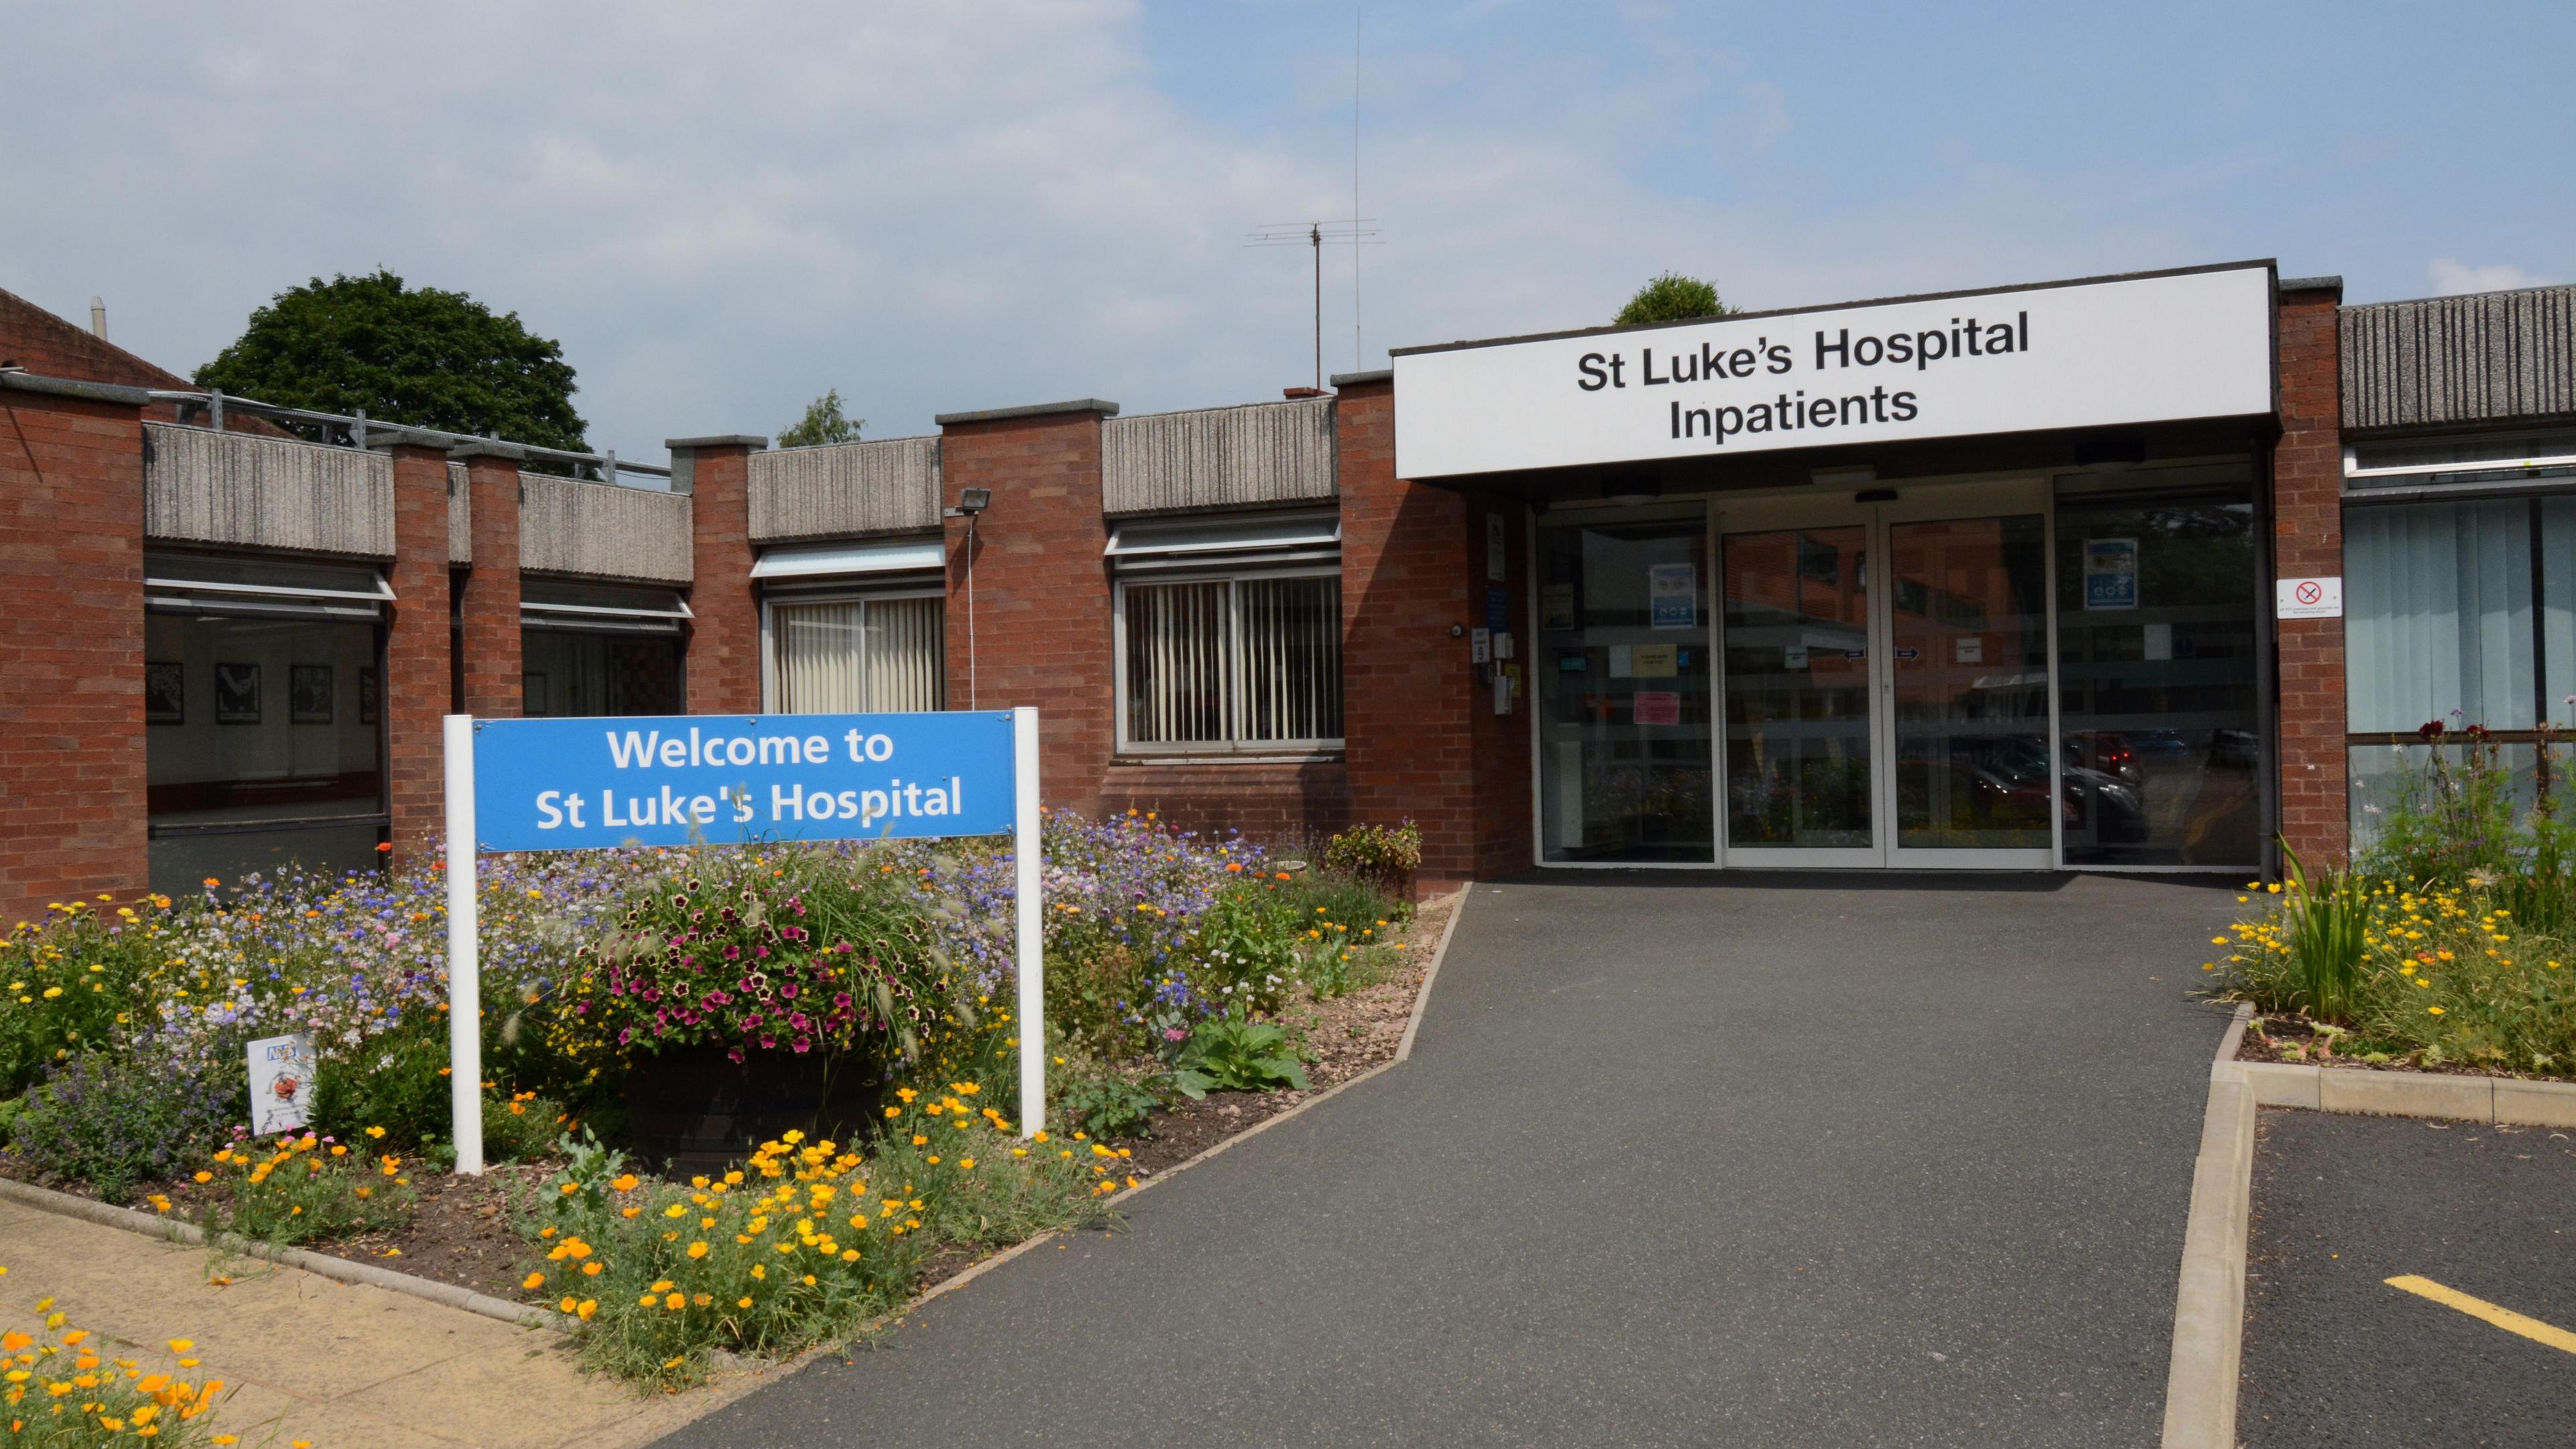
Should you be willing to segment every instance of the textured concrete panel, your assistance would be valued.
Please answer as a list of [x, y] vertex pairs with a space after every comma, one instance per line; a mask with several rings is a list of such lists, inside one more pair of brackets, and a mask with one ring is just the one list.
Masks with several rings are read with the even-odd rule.
[[684, 495], [521, 472], [520, 571], [685, 584], [692, 580], [692, 499]]
[[941, 438], [925, 436], [751, 453], [749, 457], [750, 536], [757, 542], [933, 530], [941, 526]]
[[471, 501], [467, 466], [461, 462], [449, 462], [448, 468], [449, 504], [449, 555], [451, 564], [466, 564], [472, 561]]
[[2341, 315], [2343, 426], [2349, 429], [2495, 424], [2576, 416], [2576, 287], [2561, 286], [2343, 308]]
[[1334, 398], [1322, 398], [1112, 419], [1101, 424], [1103, 510], [1110, 515], [1248, 507], [1336, 498]]
[[146, 535], [157, 540], [383, 557], [394, 553], [393, 479], [390, 460], [382, 454], [199, 428], [147, 422], [143, 426]]

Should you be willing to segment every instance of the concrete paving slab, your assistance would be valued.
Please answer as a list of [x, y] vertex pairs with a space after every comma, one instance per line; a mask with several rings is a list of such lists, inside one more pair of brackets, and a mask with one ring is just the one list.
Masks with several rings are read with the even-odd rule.
[[2564, 1447], [2576, 1422], [2576, 1357], [2388, 1285], [2388, 1278], [2413, 1274], [2562, 1328], [2576, 1327], [2576, 1134], [2542, 1127], [2265, 1111], [2259, 1125], [2239, 1436], [2250, 1446]]
[[[161, 1347], [172, 1336], [193, 1339], [201, 1367], [190, 1372], [240, 1386], [215, 1421], [248, 1443], [306, 1438], [330, 1449], [472, 1445], [500, 1449], [545, 1449], [574, 1442], [609, 1446], [645, 1443], [760, 1382], [762, 1375], [746, 1371], [684, 1396], [640, 1395], [620, 1383], [581, 1372], [561, 1335], [519, 1327], [372, 1286], [350, 1285], [256, 1260], [228, 1259], [0, 1199], [0, 1307], [26, 1327], [38, 1299], [51, 1295], [73, 1324], [169, 1359]], [[235, 1281], [222, 1286], [206, 1281], [217, 1262]]]
[[676, 1447], [900, 1441], [926, 1445], [1050, 1444], [1104, 1435], [1199, 1445], [1341, 1444], [2148, 1445], [2159, 1433], [2179, 1256], [2212, 1055], [2229, 1013], [2194, 999], [2202, 944], [2235, 910], [2227, 889], [2129, 878], [1620, 875], [1477, 887], [1409, 1061], [1135, 1200], [1125, 1227], [1029, 1255], [934, 1303], [853, 1364], [830, 1358], [673, 1436]]

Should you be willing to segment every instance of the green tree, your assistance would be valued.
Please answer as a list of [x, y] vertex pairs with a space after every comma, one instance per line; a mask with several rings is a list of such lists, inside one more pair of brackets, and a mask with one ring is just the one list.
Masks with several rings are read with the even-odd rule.
[[401, 278], [381, 269], [373, 274], [313, 281], [283, 292], [251, 314], [244, 334], [194, 374], [196, 383], [268, 403], [346, 414], [362, 409], [370, 419], [585, 452], [586, 424], [572, 406], [576, 378], [556, 341], [530, 333], [515, 313], [498, 314], [461, 292], [407, 287]]
[[1723, 303], [1716, 288], [1709, 282], [1667, 271], [1644, 284], [1617, 314], [1614, 325], [1629, 325], [1722, 316], [1737, 310]]
[[836, 387], [809, 404], [800, 420], [781, 429], [775, 439], [775, 445], [780, 448], [803, 447], [859, 441], [866, 420], [848, 418]]

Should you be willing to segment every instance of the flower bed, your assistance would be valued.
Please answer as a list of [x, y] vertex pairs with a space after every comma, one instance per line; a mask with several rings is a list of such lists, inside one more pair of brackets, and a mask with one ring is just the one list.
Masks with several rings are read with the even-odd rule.
[[134, 1439], [179, 1446], [236, 1444], [239, 1436], [214, 1433], [205, 1418], [228, 1394], [222, 1380], [193, 1378], [184, 1372], [198, 1367], [192, 1339], [176, 1338], [166, 1341], [181, 1373], [149, 1371], [136, 1359], [108, 1357], [95, 1333], [68, 1324], [69, 1314], [50, 1296], [36, 1301], [40, 1330], [0, 1332], [0, 1443], [73, 1449]]
[[[526, 1236], [511, 1290], [574, 1315], [603, 1367], [664, 1382], [696, 1376], [716, 1349], [761, 1353], [817, 1341], [895, 1305], [926, 1275], [1044, 1229], [1089, 1220], [1102, 1197], [1135, 1180], [1133, 1138], [1177, 1103], [1195, 1121], [1203, 1095], [1306, 1089], [1318, 1008], [1400, 974], [1403, 907], [1364, 883], [1281, 870], [1245, 841], [1196, 839], [1135, 815], [1095, 822], [1056, 814], [1044, 833], [1052, 1138], [1016, 1138], [1018, 1028], [1013, 1019], [1010, 858], [986, 842], [590, 852], [490, 859], [481, 864], [487, 1155], [511, 1169], [488, 1191], [435, 1182], [432, 1242], [481, 1239], [447, 1256], [487, 1292], [501, 1254], [493, 1226]], [[225, 1232], [391, 1257], [420, 1242], [420, 1194], [448, 1163], [443, 881], [436, 866], [389, 878], [251, 880], [186, 897], [68, 902], [0, 941], [0, 1123], [12, 1143], [0, 1170], [189, 1216]], [[788, 1108], [793, 1127], [733, 1116], [726, 1168], [653, 1176], [626, 1119], [629, 1078], [694, 1051], [744, 1067], [811, 1059], [839, 1086]], [[289, 1030], [311, 1035], [318, 1051], [316, 1118], [308, 1132], [244, 1139], [246, 1042]]]
[[[2519, 799], [2485, 732], [2474, 729], [2401, 779], [2396, 803], [2351, 871], [2305, 871], [2293, 858], [2287, 882], [2249, 887], [2239, 901], [2257, 908], [2213, 943], [2229, 949], [2203, 969], [2223, 973], [2222, 994], [2253, 1001], [2264, 1022], [2246, 1035], [2247, 1058], [2576, 1079], [2576, 836], [2564, 772], [2544, 739], [2533, 793]], [[2447, 731], [2428, 724], [2426, 742], [2441, 742]]]

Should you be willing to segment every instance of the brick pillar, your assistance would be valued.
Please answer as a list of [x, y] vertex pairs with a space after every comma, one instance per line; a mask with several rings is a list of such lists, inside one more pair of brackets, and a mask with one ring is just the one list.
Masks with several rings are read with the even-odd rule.
[[[2280, 436], [2274, 447], [2272, 470], [2275, 578], [2343, 576], [2338, 315], [2342, 282], [2331, 279], [2282, 283], [2278, 314]], [[2336, 619], [2277, 619], [2274, 624], [2280, 742], [2280, 834], [2311, 865], [2342, 862], [2348, 847], [2347, 726], [2344, 620]]]
[[[1355, 822], [1389, 824], [1410, 816], [1423, 832], [1420, 888], [1433, 891], [1474, 878], [1481, 866], [1477, 814], [1478, 704], [1490, 713], [1490, 695], [1476, 688], [1467, 639], [1450, 637], [1452, 626], [1475, 627], [1483, 621], [1464, 594], [1472, 563], [1481, 579], [1481, 516], [1459, 493], [1401, 481], [1394, 474], [1394, 398], [1390, 373], [1338, 376], [1336, 419], [1342, 546], [1346, 763]], [[1471, 529], [1478, 533], [1478, 550], [1468, 549]]]
[[452, 703], [450, 642], [451, 596], [448, 457], [442, 449], [400, 443], [391, 449], [396, 548], [389, 579], [397, 599], [390, 608], [380, 700], [385, 722], [385, 765], [394, 867], [406, 866], [443, 825], [443, 718]]
[[47, 903], [107, 891], [123, 897], [148, 885], [148, 775], [143, 693], [144, 652], [142, 390], [0, 374], [0, 600], [0, 829], [0, 929], [42, 917]]
[[768, 448], [768, 439], [745, 434], [666, 440], [673, 459], [674, 489], [692, 495], [692, 548], [691, 623], [684, 668], [687, 712], [696, 714], [757, 713], [762, 709], [759, 597], [750, 574], [757, 552], [750, 538], [747, 461], [751, 452]]
[[455, 448], [450, 456], [467, 464], [472, 561], [464, 582], [461, 603], [464, 712], [480, 718], [518, 718], [524, 711], [521, 620], [519, 463], [526, 457], [524, 450], [508, 443], [474, 442]]
[[947, 702], [950, 709], [1034, 706], [1041, 711], [1041, 792], [1046, 803], [1095, 813], [1107, 807], [1102, 787], [1115, 748], [1114, 633], [1101, 484], [1101, 420], [1116, 413], [1115, 403], [1089, 400], [941, 416], [943, 505], [953, 507], [965, 487], [990, 488], [991, 504], [972, 527], [975, 545], [971, 635], [967, 561], [968, 520], [947, 518], [944, 530], [949, 559], [946, 626]]

